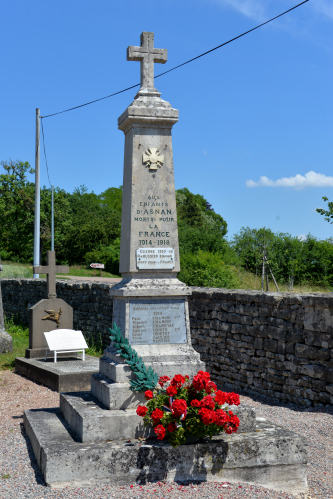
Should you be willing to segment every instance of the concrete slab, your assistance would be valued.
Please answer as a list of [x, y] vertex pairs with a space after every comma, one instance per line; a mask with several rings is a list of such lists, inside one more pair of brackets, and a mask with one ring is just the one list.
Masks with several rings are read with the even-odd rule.
[[24, 425], [46, 483], [53, 488], [71, 486], [98, 485], [112, 481], [113, 484], [122, 485], [162, 480], [181, 482], [192, 481], [236, 482], [241, 481], [293, 494], [307, 492], [306, 470], [307, 466], [306, 439], [263, 419], [257, 420], [257, 431], [215, 437], [210, 441], [186, 445], [174, 449], [167, 442], [130, 440], [131, 442], [124, 440], [79, 443], [70, 435], [66, 435], [66, 424], [58, 409], [53, 410], [29, 410], [24, 412]]
[[57, 363], [54, 363], [53, 359], [30, 359], [22, 357], [15, 358], [15, 371], [56, 391], [61, 392], [91, 390], [91, 376], [99, 371], [99, 358], [86, 355], [86, 360], [82, 362], [80, 353], [78, 357], [59, 357]]

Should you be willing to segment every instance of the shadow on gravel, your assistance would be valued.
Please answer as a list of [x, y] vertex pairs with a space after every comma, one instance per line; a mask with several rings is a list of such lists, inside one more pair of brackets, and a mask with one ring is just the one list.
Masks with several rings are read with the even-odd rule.
[[31, 466], [34, 471], [36, 482], [37, 484], [42, 485], [46, 487], [46, 484], [40, 471], [29, 439], [25, 431], [23, 423], [20, 424], [21, 430], [21, 434], [25, 441], [31, 465]]
[[277, 398], [273, 398], [260, 394], [254, 392], [250, 390], [245, 390], [234, 386], [230, 384], [226, 384], [222, 386], [217, 387], [223, 391], [236, 391], [240, 395], [242, 395], [251, 398], [253, 401], [261, 403], [272, 407], [277, 406], [289, 409], [296, 412], [317, 413], [325, 414], [329, 414], [333, 415], [333, 405], [323, 405], [309, 406], [299, 405], [289, 402], [283, 401]]

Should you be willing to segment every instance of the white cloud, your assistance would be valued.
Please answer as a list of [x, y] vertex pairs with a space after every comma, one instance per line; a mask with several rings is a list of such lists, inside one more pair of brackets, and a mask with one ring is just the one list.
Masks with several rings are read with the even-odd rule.
[[302, 241], [306, 240], [307, 236], [306, 234], [300, 234], [302, 235], [298, 235], [297, 238]]
[[321, 13], [330, 18], [333, 19], [333, 5], [332, 0], [316, 0], [313, 5], [314, 8]]
[[[249, 18], [254, 19], [260, 22], [267, 20], [271, 16], [277, 15], [282, 12], [289, 9], [301, 2], [301, 0], [292, 3], [288, 0], [280, 0], [278, 4], [279, 9], [277, 12], [277, 4], [276, 0], [212, 0], [216, 3], [220, 4], [221, 6], [228, 7], [240, 13]], [[332, 0], [315, 0], [314, 2], [310, 1], [304, 5], [319, 12], [328, 18], [333, 19], [333, 4]]]
[[268, 187], [286, 187], [293, 188], [297, 190], [300, 190], [307, 187], [333, 187], [333, 177], [311, 171], [310, 171], [303, 176], [299, 174], [293, 177], [285, 177], [275, 180], [270, 179], [265, 176], [261, 176], [258, 182], [251, 180], [246, 180], [246, 187], [257, 187], [261, 186]]
[[219, 0], [221, 4], [225, 4], [225, 5], [230, 7], [239, 12], [247, 17], [258, 20], [262, 20], [266, 12], [266, 4], [260, 0]]

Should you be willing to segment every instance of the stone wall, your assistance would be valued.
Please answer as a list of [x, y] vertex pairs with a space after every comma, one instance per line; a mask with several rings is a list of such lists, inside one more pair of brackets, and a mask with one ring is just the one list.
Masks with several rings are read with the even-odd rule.
[[[57, 292], [57, 297], [61, 298], [73, 307], [73, 328], [82, 331], [86, 337], [92, 336], [99, 340], [99, 332], [104, 346], [108, 346], [110, 342], [109, 337], [109, 328], [111, 327], [113, 302], [109, 292], [110, 288], [113, 284], [107, 284], [95, 282], [72, 281], [66, 280], [57, 280], [56, 288]], [[29, 325], [29, 308], [42, 299], [46, 297], [46, 279], [1, 279], [4, 313], [6, 317], [16, 317], [21, 323]]]
[[[222, 387], [236, 391], [256, 393], [303, 405], [333, 404], [333, 295], [301, 295], [280, 293], [200, 288], [194, 288], [189, 306], [193, 347], [200, 353], [215, 381]], [[110, 284], [57, 280], [57, 294], [74, 308], [74, 328], [95, 336], [101, 334], [104, 346], [108, 346], [112, 314], [112, 299], [109, 295]], [[41, 279], [2, 279], [2, 289], [4, 312], [6, 316], [18, 316], [21, 321], [28, 324], [28, 311], [30, 307], [46, 296], [46, 282]]]
[[190, 305], [191, 334], [194, 348], [201, 353], [201, 357], [215, 381], [220, 385], [236, 391], [252, 392], [303, 405], [333, 404], [333, 296], [324, 294], [316, 295], [301, 295], [281, 293], [265, 293], [254, 291], [194, 288]]

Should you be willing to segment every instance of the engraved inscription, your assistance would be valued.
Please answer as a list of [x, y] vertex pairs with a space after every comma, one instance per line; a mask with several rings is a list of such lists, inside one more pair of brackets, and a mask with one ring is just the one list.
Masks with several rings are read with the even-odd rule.
[[[148, 195], [146, 199], [139, 202], [134, 217], [134, 222], [138, 224], [141, 230], [138, 230], [138, 236], [139, 246], [158, 247], [165, 247], [170, 245], [170, 234], [177, 229], [177, 225], [173, 210], [166, 201], [162, 201], [158, 195]], [[162, 225], [165, 230], [160, 230]]]
[[186, 343], [185, 306], [185, 299], [176, 299], [174, 300], [158, 300], [154, 301], [148, 300], [136, 300], [130, 301], [129, 314], [130, 323], [129, 324], [129, 343], [133, 345], [138, 344], [157, 344], [180, 343]]
[[150, 248], [140, 248], [136, 251], [137, 263], [137, 267], [140, 269], [174, 269], [174, 250], [171, 248], [166, 249]]

